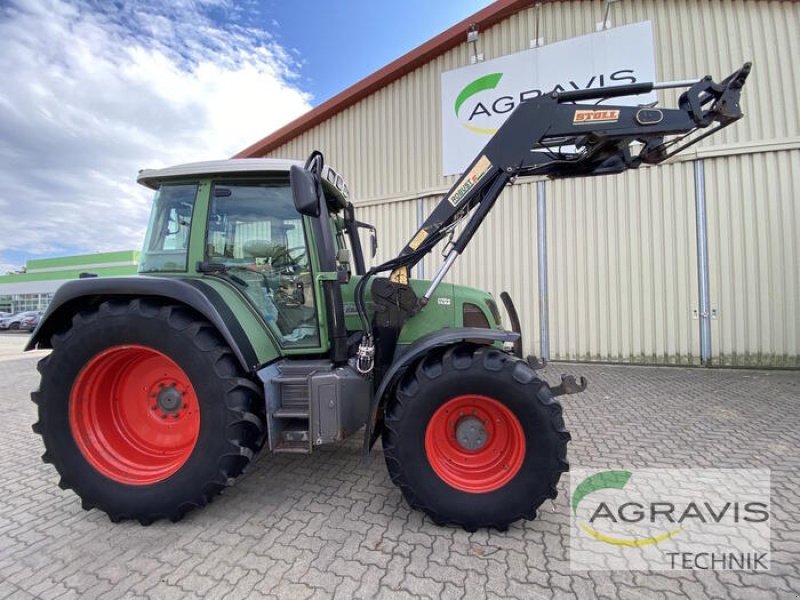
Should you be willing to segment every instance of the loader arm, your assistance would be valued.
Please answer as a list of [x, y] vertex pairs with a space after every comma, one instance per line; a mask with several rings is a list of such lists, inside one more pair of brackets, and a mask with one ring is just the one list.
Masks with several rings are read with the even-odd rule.
[[[424, 307], [457, 257], [462, 253], [508, 183], [520, 176], [544, 176], [560, 178], [614, 174], [646, 164], [658, 164], [741, 118], [740, 93], [752, 66], [746, 62], [741, 68], [718, 83], [708, 76], [693, 82], [642, 83], [597, 89], [556, 92], [530, 99], [519, 104], [396, 257], [370, 270], [360, 282], [356, 295], [356, 304], [367, 332], [371, 332], [363, 306], [364, 291], [370, 277], [378, 273], [392, 271], [389, 280], [398, 290], [407, 288], [409, 270], [441, 241], [450, 235], [444, 262], [435, 274], [429, 288], [413, 307], [406, 307], [405, 319]], [[677, 108], [662, 109], [651, 106], [624, 106], [600, 104], [608, 99], [648, 93], [655, 89], [688, 88], [680, 95]], [[363, 371], [371, 368], [376, 353], [372, 334], [367, 333], [358, 352]], [[384, 362], [393, 349], [391, 339], [384, 331], [384, 349], [378, 348]], [[401, 328], [404, 317], [383, 327]], [[457, 237], [454, 228], [463, 220], [467, 220]], [[711, 129], [692, 137], [693, 133], [714, 125]], [[592, 99], [594, 104], [578, 104]]]
[[[493, 202], [502, 191], [504, 184], [519, 176], [544, 175], [554, 178], [601, 175], [616, 173], [645, 164], [657, 164], [743, 117], [739, 103], [740, 91], [750, 70], [749, 62], [718, 84], [706, 77], [694, 83], [680, 96], [678, 109], [590, 104], [574, 104], [579, 101], [596, 100], [647, 93], [655, 89], [682, 85], [649, 83], [549, 94], [525, 101], [512, 113], [400, 253], [401, 258], [408, 255], [411, 267], [422, 258], [415, 253], [422, 241], [434, 237], [439, 241], [448, 226], [458, 217], [485, 202]], [[691, 139], [685, 139], [699, 129], [715, 124], [715, 128]], [[644, 144], [638, 155], [632, 155], [630, 145], [636, 141]], [[665, 141], [666, 136], [681, 136], [677, 139]]]

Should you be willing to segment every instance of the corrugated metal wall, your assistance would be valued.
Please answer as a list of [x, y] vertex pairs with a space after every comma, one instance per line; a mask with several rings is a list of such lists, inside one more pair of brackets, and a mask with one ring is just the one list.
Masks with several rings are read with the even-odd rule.
[[[699, 349], [693, 158], [705, 159], [711, 277], [712, 341], [715, 365], [800, 366], [800, 323], [797, 316], [800, 291], [798, 171], [800, 164], [800, 81], [796, 65], [800, 63], [800, 2], [743, 0], [623, 0], [612, 7], [613, 25], [649, 20], [654, 24], [659, 79], [675, 79], [704, 74], [725, 75], [748, 59], [755, 63], [744, 97], [745, 120], [703, 142], [675, 164], [612, 177], [547, 183], [548, 267], [551, 359], [698, 365]], [[396, 254], [417, 226], [420, 204], [427, 215], [454, 178], [441, 176], [440, 73], [469, 64], [469, 51], [464, 43], [277, 149], [272, 156], [302, 157], [319, 147], [347, 178], [363, 219], [374, 222], [379, 230], [383, 259]], [[539, 349], [536, 242], [536, 186], [529, 181], [510, 187], [448, 279], [498, 292], [509, 288], [525, 323], [526, 351], [535, 352]], [[542, 7], [541, 34], [549, 43], [594, 31], [604, 8], [600, 1], [549, 2]], [[535, 11], [530, 8], [480, 33], [480, 51], [489, 59], [528, 48], [535, 30]], [[425, 262], [424, 273], [430, 276], [439, 256]], [[674, 96], [666, 95], [663, 104], [674, 105]]]
[[742, 155], [705, 161], [708, 204], [711, 306], [718, 313], [712, 321], [712, 348], [715, 363], [724, 366], [742, 366], [765, 365], [780, 367], [800, 367], [800, 209], [800, 150]]
[[628, 362], [694, 364], [699, 359], [697, 327], [691, 311], [697, 306], [693, 175], [690, 162], [677, 164], [628, 172], [616, 177], [565, 180], [548, 183], [548, 225], [550, 302], [551, 358], [567, 360], [607, 360]]

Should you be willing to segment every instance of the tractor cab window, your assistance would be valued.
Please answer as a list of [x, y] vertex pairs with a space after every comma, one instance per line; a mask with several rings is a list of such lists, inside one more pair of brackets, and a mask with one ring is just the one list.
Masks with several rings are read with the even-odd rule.
[[197, 189], [197, 184], [164, 184], [156, 192], [149, 225], [140, 262], [139, 271], [144, 273], [157, 272], [179, 272], [187, 270], [187, 257], [192, 217]]
[[288, 181], [281, 180], [275, 183], [217, 182], [212, 188], [206, 249], [207, 262], [224, 265], [228, 279], [248, 297], [285, 347], [315, 347], [319, 345], [319, 331], [312, 276], [302, 218], [295, 210]]

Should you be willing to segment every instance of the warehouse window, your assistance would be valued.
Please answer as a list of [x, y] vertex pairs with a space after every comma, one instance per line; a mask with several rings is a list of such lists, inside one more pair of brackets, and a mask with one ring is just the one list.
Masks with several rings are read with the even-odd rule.
[[10, 312], [16, 313], [28, 311], [45, 310], [52, 300], [54, 293], [31, 293], [29, 294], [17, 294], [9, 296]]

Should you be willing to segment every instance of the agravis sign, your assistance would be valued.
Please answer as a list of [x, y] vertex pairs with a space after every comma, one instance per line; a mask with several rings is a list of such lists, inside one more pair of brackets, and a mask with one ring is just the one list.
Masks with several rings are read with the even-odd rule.
[[[655, 80], [655, 54], [651, 22], [642, 22], [574, 38], [442, 73], [442, 115], [443, 175], [461, 173], [519, 103], [550, 91], [597, 88]], [[614, 111], [604, 110], [600, 104], [598, 110], [575, 113], [576, 124], [611, 120]], [[614, 104], [627, 105], [643, 104], [655, 100], [655, 94], [614, 99]]]

